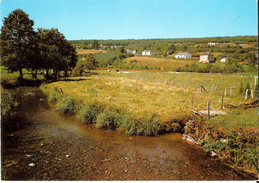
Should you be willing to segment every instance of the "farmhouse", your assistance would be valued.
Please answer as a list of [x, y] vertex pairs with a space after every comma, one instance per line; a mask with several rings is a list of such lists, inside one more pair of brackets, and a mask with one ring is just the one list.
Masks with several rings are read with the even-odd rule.
[[180, 52], [182, 53], [177, 53], [175, 56], [175, 58], [189, 58], [192, 56], [187, 52]]
[[81, 49], [81, 47], [80, 46], [76, 46], [76, 49]]
[[148, 56], [152, 55], [152, 51], [148, 50], [144, 50], [142, 53], [142, 55], [147, 55]]
[[222, 62], [226, 62], [227, 58], [225, 57], [224, 57], [219, 61]]
[[207, 46], [215, 46], [219, 44], [214, 42], [213, 42], [209, 42], [208, 41]]
[[133, 54], [133, 51], [129, 49], [128, 50], [127, 48], [126, 53], [130, 53]]
[[137, 54], [137, 51], [135, 50], [134, 49], [132, 53], [134, 54]]
[[209, 63], [214, 62], [214, 55], [211, 53], [207, 52], [203, 54], [200, 54], [200, 58], [199, 62], [202, 63]]

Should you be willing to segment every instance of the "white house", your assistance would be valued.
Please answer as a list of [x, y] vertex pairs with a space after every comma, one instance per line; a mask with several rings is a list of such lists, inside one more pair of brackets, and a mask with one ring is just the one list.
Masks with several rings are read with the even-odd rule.
[[187, 52], [179, 52], [181, 53], [177, 53], [175, 56], [175, 58], [189, 58], [192, 56]]
[[225, 57], [224, 57], [219, 61], [222, 62], [226, 62], [227, 58]]
[[138, 52], [135, 50], [134, 49], [132, 53], [135, 54]]
[[147, 55], [148, 56], [152, 55], [152, 51], [148, 50], [144, 50], [142, 53], [142, 55]]
[[200, 58], [199, 62], [202, 63], [209, 63], [214, 62], [214, 55], [211, 53], [207, 52], [203, 54], [200, 54]]
[[127, 48], [126, 53], [130, 53], [133, 54], [133, 51], [129, 49], [128, 50]]

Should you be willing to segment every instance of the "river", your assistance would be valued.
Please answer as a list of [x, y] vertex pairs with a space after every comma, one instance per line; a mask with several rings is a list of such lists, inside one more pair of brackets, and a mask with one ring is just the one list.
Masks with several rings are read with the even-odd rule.
[[2, 152], [2, 179], [7, 180], [256, 180], [256, 175], [239, 170], [231, 168], [218, 158], [209, 156], [198, 146], [182, 139], [182, 134], [176, 133], [167, 134], [151, 137], [124, 134], [117, 131], [113, 131], [98, 129], [93, 125], [82, 124], [75, 116], [68, 116], [58, 113], [53, 109], [53, 105], [48, 102], [47, 98], [39, 88], [33, 87], [19, 87], [19, 88], [7, 90], [15, 96], [20, 104], [15, 109], [15, 115], [9, 120], [1, 124], [2, 138], [1, 148]]

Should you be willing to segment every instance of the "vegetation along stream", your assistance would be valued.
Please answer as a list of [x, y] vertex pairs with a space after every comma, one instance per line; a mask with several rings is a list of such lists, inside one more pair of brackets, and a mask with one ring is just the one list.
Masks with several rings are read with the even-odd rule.
[[44, 94], [39, 88], [33, 87], [21, 87], [7, 91], [15, 96], [19, 104], [15, 109], [15, 114], [7, 121], [2, 122], [2, 179], [7, 180], [256, 180], [255, 175], [234, 169], [226, 165], [218, 158], [209, 156], [198, 146], [182, 139], [182, 134], [178, 133], [165, 134], [153, 137], [149, 137], [136, 135], [128, 135], [114, 131], [98, 129], [92, 125], [83, 124], [74, 116], [67, 116], [59, 113], [52, 109], [51, 105]]

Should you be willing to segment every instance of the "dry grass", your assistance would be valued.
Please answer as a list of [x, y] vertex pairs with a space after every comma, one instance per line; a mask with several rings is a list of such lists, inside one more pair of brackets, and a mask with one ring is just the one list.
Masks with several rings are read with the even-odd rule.
[[[113, 105], [130, 113], [140, 115], [156, 113], [163, 116], [164, 119], [180, 114], [189, 113], [190, 109], [191, 96], [194, 94], [194, 99], [193, 110], [207, 110], [207, 101], [210, 100], [210, 108], [213, 110], [221, 110], [221, 105], [222, 89], [227, 88], [227, 96], [224, 97], [224, 104], [233, 103], [231, 104], [239, 105], [246, 102], [251, 102], [253, 99], [244, 100], [244, 97], [239, 96], [238, 92], [241, 81], [245, 85], [246, 81], [254, 82], [250, 80], [248, 80], [251, 74], [246, 74], [242, 77], [238, 75], [199, 74], [195, 73], [183, 73], [179, 74], [137, 71], [128, 73], [116, 73], [112, 71], [111, 75], [100, 75], [84, 78], [85, 80], [71, 82], [62, 81], [53, 83], [46, 85], [49, 92], [53, 91], [54, 87], [61, 88], [64, 92], [66, 94], [80, 101], [81, 100], [84, 102], [93, 101], [95, 96], [95, 92], [97, 92], [97, 101], [109, 105]], [[202, 84], [207, 90], [202, 92], [197, 90], [197, 84]], [[232, 96], [229, 96], [229, 91], [230, 87], [233, 87], [233, 81], [235, 81], [235, 88], [232, 92]], [[215, 87], [218, 82], [217, 90], [212, 93], [210, 91], [213, 84]], [[108, 71], [97, 71], [101, 74], [102, 73], [108, 74]], [[74, 80], [78, 78], [70, 78]], [[175, 85], [171, 85], [173, 81]]]
[[107, 51], [106, 50], [102, 50], [88, 49], [78, 49], [76, 50], [78, 54], [85, 54], [94, 53], [92, 54], [99, 53], [106, 53]]
[[133, 63], [137, 66], [143, 66], [148, 65], [149, 69], [152, 65], [152, 67], [159, 67], [162, 69], [167, 68], [171, 68], [182, 67], [188, 64], [189, 65], [193, 64], [198, 62], [198, 60], [182, 59], [173, 59], [165, 57], [166, 58], [161, 57], [161, 58], [148, 57], [144, 57], [134, 56], [136, 57], [131, 57], [126, 59], [127, 65], [130, 65], [131, 60], [135, 60], [134, 59], [138, 62], [137, 63]]

